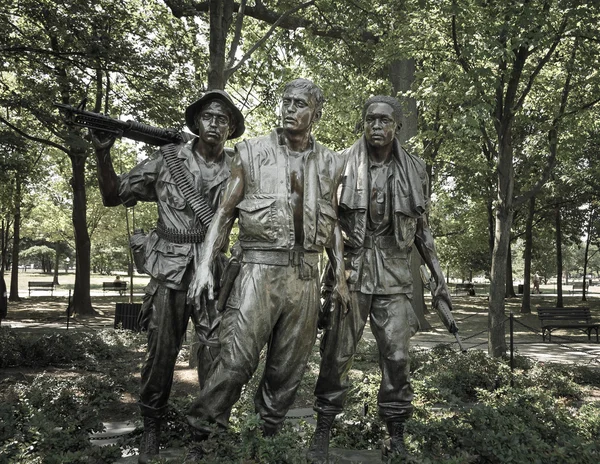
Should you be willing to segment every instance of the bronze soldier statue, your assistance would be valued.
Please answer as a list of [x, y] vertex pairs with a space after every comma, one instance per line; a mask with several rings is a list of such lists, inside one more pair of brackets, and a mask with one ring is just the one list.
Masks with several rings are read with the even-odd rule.
[[327, 462], [330, 431], [336, 415], [342, 412], [349, 385], [348, 375], [357, 346], [368, 318], [378, 346], [382, 379], [378, 395], [379, 414], [386, 424], [390, 437], [389, 445], [384, 450], [384, 457], [406, 454], [403, 438], [405, 420], [411, 416], [413, 395], [409, 374], [409, 341], [418, 329], [418, 321], [411, 304], [413, 286], [410, 263], [411, 247], [415, 246], [432, 273], [437, 285], [434, 292], [434, 304], [441, 300], [452, 306], [426, 218], [429, 200], [427, 176], [424, 163], [402, 149], [395, 134], [401, 123], [401, 107], [396, 99], [385, 96], [376, 96], [367, 100], [363, 109], [364, 135], [343, 153], [347, 160], [342, 178], [339, 202], [339, 222], [344, 238], [345, 267], [350, 295], [350, 306], [347, 314], [337, 311], [332, 314], [331, 329], [324, 334], [321, 344], [321, 367], [315, 390], [316, 399], [317, 425], [307, 455], [311, 463]]
[[[185, 117], [188, 128], [198, 137], [186, 143], [165, 145], [155, 155], [139, 164], [128, 173], [120, 176], [115, 174], [109, 153], [115, 137], [96, 131], [92, 132], [98, 163], [98, 178], [105, 206], [125, 205], [130, 207], [140, 201], [155, 201], [158, 206], [158, 221], [156, 227], [144, 240], [145, 253], [144, 266], [151, 279], [146, 289], [140, 317], [144, 329], [148, 330], [148, 352], [142, 369], [139, 406], [144, 420], [144, 432], [140, 446], [139, 463], [146, 463], [158, 456], [161, 424], [166, 410], [172, 384], [175, 362], [184, 337], [188, 321], [191, 316], [200, 342], [198, 356], [198, 375], [201, 386], [219, 349], [217, 331], [219, 316], [212, 301], [194, 305], [187, 302], [187, 291], [198, 263], [202, 244], [210, 217], [217, 208], [230, 174], [231, 159], [224, 149], [225, 141], [241, 136], [245, 129], [243, 116], [225, 91], [215, 90], [206, 93], [186, 109]], [[224, 242], [214, 254], [213, 272], [218, 276], [225, 261], [224, 251], [228, 244]]]
[[[241, 269], [229, 296], [220, 331], [221, 351], [201, 392], [190, 408], [188, 418], [198, 441], [206, 437], [209, 423], [227, 427], [230, 407], [240, 398], [242, 388], [249, 380], [257, 368], [261, 351], [268, 343], [266, 366], [255, 399], [255, 407], [262, 420], [262, 430], [265, 437], [277, 434], [292, 403], [316, 338], [319, 302], [318, 273], [319, 257], [326, 248], [335, 272], [334, 297], [344, 305], [348, 302], [348, 292], [343, 273], [342, 241], [337, 221], [336, 191], [343, 166], [342, 157], [315, 141], [311, 134], [312, 125], [320, 119], [324, 100], [322, 92], [312, 81], [297, 78], [285, 85], [281, 105], [281, 127], [266, 136], [247, 140], [237, 144], [231, 175], [224, 196], [206, 236], [202, 259], [190, 292], [191, 298], [197, 298], [207, 289], [211, 298], [214, 279], [209, 266], [217, 252], [227, 241], [227, 234], [233, 221], [238, 217], [241, 252]], [[191, 452], [197, 456], [202, 453], [200, 446]]]

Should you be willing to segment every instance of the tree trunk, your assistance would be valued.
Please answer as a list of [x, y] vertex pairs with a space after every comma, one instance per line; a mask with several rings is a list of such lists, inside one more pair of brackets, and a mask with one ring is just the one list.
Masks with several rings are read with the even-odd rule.
[[495, 240], [495, 228], [494, 211], [493, 202], [490, 198], [486, 203], [486, 207], [488, 222], [488, 242], [490, 257], [493, 253]]
[[507, 270], [507, 264], [513, 215], [514, 172], [511, 133], [511, 121], [503, 123], [498, 129], [498, 135], [497, 190], [497, 200], [494, 243], [494, 247], [492, 255], [492, 260], [488, 326], [488, 351], [491, 356], [496, 357], [503, 356], [507, 350], [505, 335], [505, 301]]
[[594, 209], [590, 206], [589, 222], [588, 222], [586, 242], [584, 257], [583, 277], [582, 296], [582, 301], [587, 301], [586, 294], [587, 271], [588, 267], [589, 255], [589, 250], [590, 244], [592, 240], [592, 226], [594, 218]]
[[488, 351], [491, 356], [496, 357], [503, 356], [506, 352], [505, 330], [504, 326], [505, 320], [505, 300], [507, 260], [509, 245], [510, 230], [512, 223], [512, 212], [504, 208], [499, 208], [496, 215], [495, 244], [492, 259], [489, 309], [488, 330]]
[[227, 36], [233, 17], [233, 8], [234, 4], [233, 0], [210, 0], [209, 11], [210, 34], [209, 35], [209, 64], [207, 80], [208, 90], [224, 89], [226, 84], [225, 77], [225, 66], [226, 54]]
[[531, 270], [532, 252], [533, 246], [533, 221], [535, 210], [535, 196], [532, 196], [529, 203], [528, 215], [526, 221], [525, 238], [524, 261], [523, 295], [521, 309], [521, 314], [531, 314], [531, 286], [530, 277], [532, 273]]
[[58, 278], [59, 268], [59, 257], [60, 257], [58, 249], [58, 243], [55, 250], [55, 260], [53, 281], [54, 285], [60, 285], [59, 282]]
[[20, 301], [19, 293], [18, 286], [19, 288], [18, 279], [19, 258], [20, 236], [21, 204], [21, 180], [18, 174], [15, 181], [15, 195], [14, 199], [15, 209], [13, 224], [13, 238], [12, 261], [11, 273], [10, 292], [9, 301]]
[[557, 204], [555, 207], [555, 219], [556, 241], [556, 253], [557, 265], [557, 297], [556, 306], [562, 309], [563, 305], [563, 300], [562, 277], [563, 271], [562, 248], [561, 216], [560, 210], [560, 206]]
[[506, 298], [515, 298], [516, 294], [514, 288], [513, 279], [512, 258], [512, 254], [511, 243], [509, 239], [507, 258], [507, 267], [506, 290]]
[[0, 230], [1, 234], [0, 241], [0, 247], [1, 251], [0, 260], [0, 272], [4, 272], [7, 268], [8, 246], [10, 221], [7, 216], [5, 219], [3, 216]]
[[78, 154], [73, 154], [70, 156], [73, 172], [72, 182], [73, 196], [73, 206], [72, 219], [74, 230], [76, 257], [75, 282], [73, 296], [73, 305], [72, 309], [74, 314], [83, 315], [97, 315], [96, 311], [92, 308], [90, 294], [90, 240], [87, 228], [86, 208], [85, 173], [85, 165], [86, 157]]

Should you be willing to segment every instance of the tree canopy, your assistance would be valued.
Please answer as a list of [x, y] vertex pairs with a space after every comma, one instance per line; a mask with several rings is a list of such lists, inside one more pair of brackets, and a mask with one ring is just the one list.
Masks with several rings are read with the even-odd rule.
[[[9, 262], [9, 248], [19, 248], [19, 224], [27, 244], [44, 236], [49, 243], [69, 243], [76, 255], [76, 311], [90, 314], [89, 279], [93, 257], [125, 265], [117, 249], [126, 247], [125, 212], [103, 209], [95, 182], [95, 168], [85, 132], [64, 125], [53, 103], [77, 104], [86, 99], [88, 109], [163, 127], [183, 128], [183, 109], [206, 89], [227, 89], [247, 117], [247, 136], [263, 134], [277, 124], [276, 106], [283, 82], [299, 76], [312, 78], [326, 94], [325, 114], [314, 133], [321, 142], [339, 151], [354, 141], [364, 99], [374, 94], [396, 95], [405, 106], [405, 145], [428, 163], [434, 203], [430, 218], [443, 264], [452, 277], [490, 276], [490, 352], [497, 355], [505, 350], [502, 322], [507, 284], [513, 282], [506, 265], [512, 243], [523, 252], [524, 269], [543, 267], [545, 274], [558, 272], [556, 237], [557, 217], [566, 248], [589, 237], [588, 256], [598, 247], [598, 103], [600, 99], [600, 5], [592, 1], [568, 0], [440, 0], [311, 0], [307, 2], [246, 0], [165, 0], [97, 1], [0, 0], [0, 165], [3, 263]], [[117, 171], [125, 171], [151, 152], [151, 147], [119, 143], [113, 148]], [[152, 224], [153, 209], [139, 209], [139, 223]], [[593, 256], [585, 272], [595, 272]], [[42, 215], [46, 207], [62, 214]]]

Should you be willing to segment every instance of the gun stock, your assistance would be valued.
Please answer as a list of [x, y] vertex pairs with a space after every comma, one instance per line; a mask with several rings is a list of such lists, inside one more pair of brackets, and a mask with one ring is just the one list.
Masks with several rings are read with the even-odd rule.
[[124, 121], [106, 116], [106, 115], [85, 110], [85, 99], [77, 108], [70, 105], [55, 103], [55, 105], [60, 111], [67, 125], [72, 125], [105, 132], [113, 134], [117, 137], [122, 137], [156, 146], [160, 146], [172, 143], [176, 144], [190, 140], [194, 137], [192, 134], [185, 134], [172, 129], [164, 129], [130, 120]]

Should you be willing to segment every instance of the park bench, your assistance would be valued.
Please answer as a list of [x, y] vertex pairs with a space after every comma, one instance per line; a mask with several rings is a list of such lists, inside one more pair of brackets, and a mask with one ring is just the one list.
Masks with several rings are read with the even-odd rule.
[[102, 283], [103, 293], [104, 293], [108, 291], [118, 291], [120, 295], [123, 295], [124, 293], [127, 289], [127, 282], [104, 282]]
[[596, 341], [599, 341], [598, 335], [600, 324], [592, 321], [589, 307], [573, 307], [567, 308], [545, 307], [540, 307], [538, 310], [538, 315], [541, 325], [543, 341], [545, 341], [546, 333], [548, 336], [548, 341], [551, 342], [551, 335], [553, 331], [564, 329], [576, 329], [584, 331], [588, 336], [588, 340], [591, 340], [591, 335], [592, 331], [596, 331]]
[[475, 296], [475, 291], [474, 284], [472, 283], [458, 283], [454, 285], [454, 293], [455, 295], [459, 293], [466, 293], [470, 296]]
[[[584, 282], [574, 282], [572, 285], [571, 294], [581, 292], [583, 289]], [[589, 286], [586, 281], [586, 291], [589, 287]]]
[[39, 290], [43, 290], [45, 291], [50, 290], [51, 294], [51, 296], [53, 295], [54, 283], [53, 281], [30, 281], [29, 280], [28, 285], [29, 296], [31, 296], [31, 291], [34, 290], [34, 291]]

